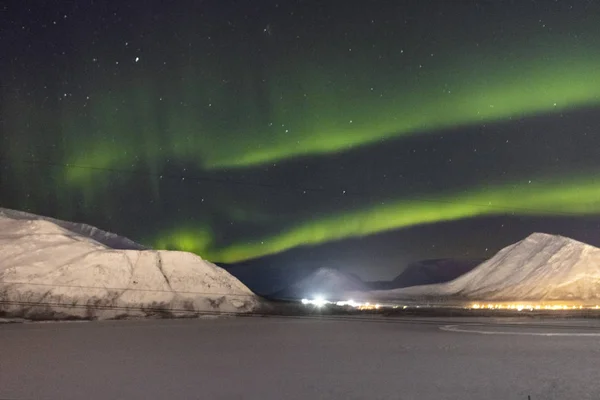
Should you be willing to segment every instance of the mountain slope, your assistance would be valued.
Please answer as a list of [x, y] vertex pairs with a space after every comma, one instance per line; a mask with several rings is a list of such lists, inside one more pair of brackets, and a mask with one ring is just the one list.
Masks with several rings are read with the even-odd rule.
[[0, 311], [14, 316], [35, 317], [86, 317], [109, 318], [119, 316], [146, 315], [155, 313], [149, 309], [158, 309], [160, 314], [189, 314], [201, 311], [243, 312], [255, 309], [259, 304], [258, 298], [239, 281], [224, 270], [190, 253], [165, 251], [113, 249], [87, 236], [78, 234], [44, 218], [25, 219], [21, 214], [17, 220], [4, 215], [0, 215]]
[[452, 281], [441, 284], [427, 285], [387, 291], [374, 291], [369, 294], [373, 297], [380, 299], [406, 299], [418, 297], [431, 297], [455, 299], [507, 301], [551, 301], [566, 300], [589, 301], [600, 299], [600, 249], [568, 238], [540, 233], [534, 233], [525, 239], [501, 250], [493, 257], [471, 271]]

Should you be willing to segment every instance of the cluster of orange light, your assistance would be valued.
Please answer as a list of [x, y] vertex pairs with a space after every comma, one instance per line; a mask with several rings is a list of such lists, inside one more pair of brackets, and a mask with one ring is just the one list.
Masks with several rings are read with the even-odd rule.
[[358, 310], [375, 310], [380, 308], [382, 306], [378, 304], [371, 304], [367, 302], [367, 303], [362, 304], [357, 307]]
[[544, 305], [538, 304], [534, 305], [530, 304], [514, 304], [492, 303], [474, 303], [467, 308], [474, 309], [505, 310], [513, 310], [520, 311], [527, 310], [531, 311], [538, 310], [576, 310], [587, 309], [600, 310], [600, 306], [598, 305], [593, 306], [556, 304], [548, 305], [549, 304]]

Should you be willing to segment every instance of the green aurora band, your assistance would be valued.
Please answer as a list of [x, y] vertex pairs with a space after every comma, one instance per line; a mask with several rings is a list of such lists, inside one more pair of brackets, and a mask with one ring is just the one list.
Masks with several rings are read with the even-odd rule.
[[351, 237], [359, 237], [390, 230], [424, 224], [481, 216], [504, 215], [600, 215], [600, 180], [596, 178], [578, 178], [578, 179], [538, 181], [537, 183], [521, 183], [481, 189], [458, 195], [451, 195], [428, 200], [421, 199], [393, 201], [351, 212], [344, 212], [303, 222], [275, 235], [216, 248], [211, 245], [210, 234], [204, 231], [192, 229], [179, 229], [164, 234], [154, 241], [156, 248], [185, 250], [197, 253], [213, 261], [231, 263], [281, 252], [298, 246], [318, 244]]
[[[202, 169], [238, 168], [285, 160], [300, 156], [334, 153], [396, 137], [551, 113], [600, 104], [600, 51], [595, 51], [593, 46], [558, 38], [550, 44], [538, 43], [524, 48], [455, 58], [440, 53], [435, 65], [419, 67], [403, 65], [400, 54], [392, 55], [385, 66], [349, 60], [342, 65], [339, 60], [316, 67], [309, 61], [299, 59], [269, 68], [272, 79], [258, 82], [249, 72], [239, 71], [239, 78], [234, 82], [211, 66], [204, 68], [214, 72], [199, 74], [183, 68], [178, 75], [185, 84], [174, 82], [161, 89], [142, 73], [126, 85], [110, 88], [110, 94], [100, 89], [89, 101], [89, 114], [84, 119], [66, 109], [62, 127], [67, 146], [66, 153], [69, 164], [86, 167], [130, 170], [140, 166], [151, 173], [158, 173], [158, 165], [167, 159], [188, 163]], [[67, 169], [66, 181], [75, 187], [99, 186], [87, 168]], [[90, 133], [86, 141], [75, 140], [82, 129]]]

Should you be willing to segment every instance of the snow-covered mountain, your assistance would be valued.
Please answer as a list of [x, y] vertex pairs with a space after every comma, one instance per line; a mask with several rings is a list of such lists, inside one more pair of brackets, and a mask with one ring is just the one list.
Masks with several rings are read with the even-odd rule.
[[131, 250], [113, 249], [95, 238], [117, 238], [94, 228], [88, 231], [90, 235], [81, 234], [61, 226], [69, 223], [60, 223], [35, 216], [28, 220], [25, 214], [18, 214], [16, 219], [5, 213], [0, 216], [0, 311], [13, 316], [36, 317], [89, 317], [106, 318], [155, 314], [168, 315], [183, 315], [201, 311], [240, 312], [252, 311], [259, 306], [259, 298], [238, 280], [221, 268], [190, 253], [171, 251]]
[[51, 222], [61, 227], [78, 235], [88, 237], [111, 248], [116, 249], [144, 250], [148, 248], [125, 237], [120, 236], [113, 233], [107, 232], [87, 224], [78, 223], [56, 219], [49, 217], [42, 216], [26, 212], [3, 208], [0, 208], [0, 217], [5, 217], [17, 220], [42, 220]]
[[470, 271], [485, 260], [481, 259], [476, 260], [466, 259], [428, 259], [410, 263], [397, 277], [390, 281], [382, 281], [368, 282], [369, 287], [375, 290], [384, 290], [395, 289], [413, 286], [448, 282]]
[[286, 299], [291, 299], [312, 298], [316, 296], [322, 296], [331, 300], [339, 300], [346, 299], [346, 293], [356, 291], [363, 291], [367, 289], [366, 284], [356, 276], [352, 274], [343, 272], [332, 268], [320, 268], [284, 289], [272, 295], [273, 298]]
[[565, 237], [539, 233], [534, 233], [525, 239], [501, 250], [493, 257], [467, 273], [452, 281], [440, 284], [426, 285], [386, 291], [371, 291], [369, 297], [380, 300], [426, 298], [507, 301], [544, 301], [575, 300], [585, 302], [600, 299], [600, 249]]

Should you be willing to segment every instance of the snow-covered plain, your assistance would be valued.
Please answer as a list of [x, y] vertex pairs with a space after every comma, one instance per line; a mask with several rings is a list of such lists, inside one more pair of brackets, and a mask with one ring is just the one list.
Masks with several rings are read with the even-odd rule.
[[[156, 315], [169, 316], [193, 315], [199, 312], [250, 312], [260, 306], [259, 298], [238, 280], [221, 268], [191, 253], [171, 251], [122, 250], [125, 245], [139, 246], [133, 241], [86, 226], [34, 216], [28, 218], [26, 212], [14, 214], [3, 210], [0, 214], [0, 311], [9, 316], [29, 318], [61, 318], [78, 317], [99, 319]], [[116, 243], [120, 249], [111, 248], [107, 243]]]
[[600, 249], [565, 237], [540, 233], [534, 233], [523, 240], [501, 250], [493, 257], [457, 279], [446, 283], [417, 286], [402, 289], [373, 291], [356, 295], [379, 300], [394, 300], [424, 298], [471, 300], [548, 302], [553, 301], [577, 301], [583, 303], [596, 304], [600, 296]]
[[[150, 399], [379, 400], [599, 400], [600, 382], [598, 378], [599, 326], [596, 320], [543, 321], [527, 318], [502, 320], [473, 318], [446, 320], [442, 318], [396, 319], [276, 318], [232, 318], [148, 321], [108, 321], [96, 323], [34, 324], [0, 325], [0, 342], [3, 346], [0, 358], [0, 398], [61, 400]], [[460, 330], [495, 332], [514, 332], [514, 335], [469, 333]], [[559, 332], [564, 336], [544, 336], [548, 332]], [[449, 323], [461, 330], [442, 329]]]

